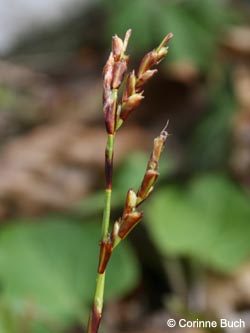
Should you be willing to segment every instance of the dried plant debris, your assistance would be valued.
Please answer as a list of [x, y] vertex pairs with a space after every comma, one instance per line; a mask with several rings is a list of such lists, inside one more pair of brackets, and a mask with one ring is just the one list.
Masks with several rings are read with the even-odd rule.
[[[0, 157], [0, 219], [10, 215], [32, 215], [52, 211], [70, 209], [73, 204], [89, 195], [94, 188], [99, 185], [99, 176], [102, 172], [105, 135], [101, 127], [89, 127], [82, 125], [78, 122], [62, 122], [52, 125], [40, 126], [29, 133], [11, 140], [2, 150]], [[145, 149], [151, 146], [150, 140], [142, 129], [133, 126], [122, 132], [117, 141], [121, 148], [116, 155], [116, 163], [119, 165], [126, 155], [137, 149]]]

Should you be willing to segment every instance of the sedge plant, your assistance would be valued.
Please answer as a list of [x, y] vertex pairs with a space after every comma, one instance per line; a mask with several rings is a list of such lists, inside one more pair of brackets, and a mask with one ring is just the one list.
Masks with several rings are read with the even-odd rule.
[[143, 93], [143, 88], [149, 79], [153, 77], [157, 70], [152, 68], [160, 62], [166, 55], [168, 51], [167, 43], [173, 37], [172, 33], [169, 33], [163, 40], [158, 47], [145, 55], [141, 61], [137, 72], [133, 71], [127, 73], [129, 57], [126, 53], [128, 42], [131, 35], [131, 30], [127, 30], [124, 40], [115, 35], [112, 39], [112, 49], [103, 71], [103, 110], [107, 134], [107, 141], [105, 153], [105, 174], [106, 178], [105, 199], [100, 246], [99, 260], [95, 291], [93, 303], [88, 322], [87, 333], [97, 333], [98, 331], [103, 311], [103, 303], [105, 283], [105, 276], [108, 263], [113, 251], [120, 243], [142, 219], [143, 213], [139, 207], [149, 196], [152, 192], [156, 181], [159, 175], [158, 168], [159, 160], [168, 134], [166, 130], [167, 124], [158, 136], [154, 140], [153, 149], [149, 159], [141, 185], [137, 192], [132, 189], [128, 190], [122, 215], [110, 228], [110, 219], [114, 146], [115, 137], [117, 132], [130, 115], [141, 102], [144, 98]]

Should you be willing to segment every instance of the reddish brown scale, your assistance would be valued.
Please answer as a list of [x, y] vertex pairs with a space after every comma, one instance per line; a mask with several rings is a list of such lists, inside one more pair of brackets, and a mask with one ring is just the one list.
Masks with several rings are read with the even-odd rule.
[[126, 60], [122, 58], [117, 63], [116, 61], [113, 67], [113, 75], [112, 84], [111, 82], [112, 89], [118, 89], [120, 86], [124, 78], [125, 73], [127, 69], [127, 62]]
[[154, 185], [159, 175], [159, 174], [157, 171], [153, 170], [147, 170], [144, 176], [140, 189], [138, 190], [137, 197], [141, 199], [141, 200], [145, 200], [148, 196], [148, 194], [150, 190]]
[[94, 333], [98, 332], [99, 327], [102, 315], [96, 311], [95, 307], [93, 307], [89, 318], [88, 329], [87, 333]]
[[126, 102], [123, 103], [121, 108], [120, 117], [123, 121], [125, 121], [133, 110], [139, 105], [144, 98], [145, 97], [141, 94], [144, 92], [140, 92], [142, 93], [134, 94], [127, 99]]
[[149, 160], [147, 169], [150, 170], [152, 170], [157, 171], [158, 169], [158, 160], [154, 159], [151, 154], [151, 159]]
[[118, 234], [121, 239], [125, 238], [129, 233], [139, 222], [142, 218], [143, 214], [143, 212], [142, 212], [134, 211], [136, 212], [131, 212], [131, 213], [126, 215], [122, 221], [120, 227], [119, 232]]
[[126, 102], [129, 97], [135, 93], [136, 78], [134, 70], [133, 71], [129, 73], [126, 81], [126, 85], [124, 90], [123, 99], [122, 97], [123, 102]]
[[103, 72], [103, 80], [104, 94], [106, 90], [107, 89], [111, 90], [111, 84], [113, 76], [113, 70], [114, 60], [112, 52], [111, 52], [107, 61], [104, 67]]
[[154, 49], [153, 51], [151, 51], [144, 56], [139, 67], [137, 76], [138, 78], [139, 79], [143, 74], [145, 72], [151, 68], [155, 63], [156, 65], [156, 60], [155, 58], [156, 54]]
[[98, 268], [98, 272], [99, 274], [103, 274], [104, 273], [108, 262], [112, 253], [113, 248], [113, 244], [112, 244], [111, 240], [106, 241], [108, 242], [102, 242], [101, 245], [99, 261]]
[[114, 134], [116, 121], [116, 108], [117, 102], [115, 99], [114, 101], [111, 95], [104, 106], [105, 123], [106, 129], [108, 134]]
[[149, 80], [155, 75], [153, 74], [156, 74], [158, 70], [156, 69], [152, 70], [148, 70], [144, 73], [137, 79], [136, 86], [136, 90], [138, 93], [147, 82]]
[[123, 47], [123, 53], [126, 51], [129, 40], [131, 36], [132, 30], [130, 29], [128, 30], [127, 30], [124, 38]]
[[158, 49], [166, 46], [169, 40], [173, 38], [173, 33], [171, 32], [169, 33], [168, 33], [162, 41], [158, 48]]
[[143, 58], [141, 62], [138, 70], [138, 74], [137, 75], [139, 81], [142, 76], [143, 78], [143, 74], [149, 70], [153, 66], [159, 64], [159, 63], [166, 55], [168, 50], [166, 46], [166, 45], [168, 42], [173, 36], [172, 32], [171, 34], [170, 32], [163, 40], [159, 46], [155, 49], [146, 54]]
[[168, 135], [166, 129], [168, 125], [168, 122], [158, 137], [154, 139], [154, 143], [153, 150], [150, 156], [145, 174], [142, 182], [137, 194], [138, 199], [137, 200], [137, 206], [138, 206], [150, 195], [157, 180], [159, 175], [158, 170], [158, 164], [160, 156], [164, 147], [165, 142]]
[[121, 38], [120, 38], [116, 35], [112, 37], [112, 47], [113, 53], [115, 60], [115, 61], [119, 61], [119, 59], [123, 51], [123, 42]]
[[168, 122], [167, 124], [163, 130], [160, 134], [154, 141], [154, 146], [152, 159], [155, 161], [159, 161], [160, 156], [164, 147], [164, 145], [168, 135], [167, 131], [165, 129], [167, 125], [168, 127]]
[[112, 94], [111, 85], [113, 78], [113, 71], [114, 61], [112, 53], [111, 53], [107, 62], [104, 68], [103, 95], [103, 110], [105, 121], [105, 123], [106, 129], [109, 134], [113, 134], [114, 133], [115, 123], [115, 117], [116, 107], [117, 101], [113, 98]]

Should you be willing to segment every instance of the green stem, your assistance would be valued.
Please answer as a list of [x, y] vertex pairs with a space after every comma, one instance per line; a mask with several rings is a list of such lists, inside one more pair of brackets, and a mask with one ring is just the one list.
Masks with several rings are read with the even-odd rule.
[[[105, 155], [105, 166], [106, 178], [105, 201], [103, 214], [102, 227], [101, 242], [105, 242], [108, 238], [109, 227], [110, 221], [111, 201], [112, 187], [112, 174], [113, 164], [114, 142], [114, 135], [109, 133], [107, 140]], [[94, 300], [93, 307], [89, 319], [87, 333], [97, 333], [101, 319], [102, 315], [105, 283], [105, 272], [97, 274], [96, 287], [94, 296]], [[100, 257], [101, 253], [102, 248], [100, 250]]]
[[94, 305], [98, 313], [102, 314], [103, 304], [104, 293], [105, 277], [105, 271], [103, 274], [99, 274], [97, 275], [96, 286], [95, 294], [94, 299]]
[[105, 163], [106, 179], [105, 200], [102, 225], [102, 241], [105, 241], [108, 233], [110, 220], [111, 203], [112, 185], [112, 178], [113, 164], [114, 142], [114, 135], [110, 134], [109, 133], [107, 140], [105, 155]]
[[110, 189], [106, 189], [105, 192], [105, 207], [103, 215], [102, 230], [102, 241], [105, 241], [108, 233], [109, 228], [110, 216], [111, 200], [111, 196], [112, 190]]

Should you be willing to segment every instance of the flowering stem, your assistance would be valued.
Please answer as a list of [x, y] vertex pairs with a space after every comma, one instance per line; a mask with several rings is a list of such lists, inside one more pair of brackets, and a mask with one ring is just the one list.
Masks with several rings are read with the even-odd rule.
[[173, 34], [168, 34], [157, 48], [145, 55], [141, 62], [137, 75], [132, 70], [127, 77], [126, 82], [122, 97], [119, 99], [118, 92], [125, 77], [129, 58], [125, 53], [129, 39], [131, 34], [131, 30], [127, 30], [123, 42], [118, 36], [114, 36], [112, 40], [112, 50], [104, 68], [103, 93], [103, 109], [107, 134], [108, 134], [105, 152], [105, 173], [106, 179], [104, 213], [103, 214], [101, 239], [98, 269], [93, 305], [89, 318], [87, 333], [98, 333], [100, 322], [102, 318], [106, 268], [113, 250], [129, 233], [142, 219], [143, 212], [137, 210], [138, 206], [151, 194], [158, 176], [158, 162], [167, 137], [166, 127], [154, 141], [154, 145], [142, 183], [137, 193], [132, 190], [128, 191], [125, 205], [122, 217], [115, 222], [110, 233], [109, 231], [111, 203], [114, 145], [115, 135], [117, 131], [135, 108], [140, 104], [144, 97], [142, 88], [145, 84], [157, 71], [150, 68], [158, 63], [166, 56], [168, 48], [165, 46]]
[[[105, 200], [103, 216], [102, 227], [101, 243], [104, 244], [108, 241], [108, 236], [110, 220], [111, 203], [112, 185], [113, 156], [114, 154], [114, 140], [115, 136], [113, 134], [109, 134], [107, 140], [106, 148], [105, 153], [105, 167], [106, 179]], [[98, 272], [97, 276], [93, 307], [89, 319], [87, 333], [97, 333], [101, 319], [102, 315], [103, 307], [104, 291], [105, 283], [105, 271], [103, 272]], [[100, 259], [102, 256], [103, 248], [101, 245], [100, 250]]]
[[107, 140], [106, 148], [105, 153], [105, 165], [106, 181], [105, 198], [105, 202], [103, 215], [102, 230], [102, 241], [105, 241], [108, 232], [110, 219], [111, 200], [112, 186], [112, 179], [113, 165], [114, 143], [114, 134], [109, 134]]
[[98, 274], [97, 277], [96, 284], [96, 288], [94, 297], [94, 301], [93, 305], [89, 318], [87, 333], [94, 333], [98, 332], [98, 330], [102, 315], [103, 303], [104, 290], [105, 278], [105, 272], [102, 274]]

